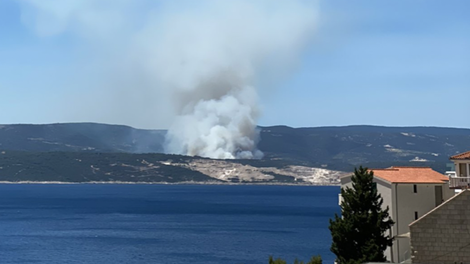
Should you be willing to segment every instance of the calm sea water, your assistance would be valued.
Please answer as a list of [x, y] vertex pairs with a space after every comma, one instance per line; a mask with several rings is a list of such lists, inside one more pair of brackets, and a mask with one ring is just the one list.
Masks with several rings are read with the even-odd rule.
[[295, 257], [306, 260], [313, 255], [321, 254], [325, 263], [333, 263], [334, 256], [329, 251], [331, 240], [327, 221], [339, 210], [337, 203], [339, 187], [275, 186], [172, 185], [15, 185], [5, 184], [0, 186], [0, 263], [97, 263], [101, 264], [130, 263], [155, 263], [170, 264], [174, 263], [227, 264], [266, 264], [269, 255], [279, 256], [292, 262]]

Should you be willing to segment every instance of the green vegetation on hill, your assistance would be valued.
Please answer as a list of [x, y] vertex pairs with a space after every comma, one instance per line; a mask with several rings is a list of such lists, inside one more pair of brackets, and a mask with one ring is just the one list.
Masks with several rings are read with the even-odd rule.
[[[68, 123], [64, 124], [30, 125], [0, 125], [0, 151], [6, 151], [13, 158], [14, 151], [18, 151], [17, 158], [22, 165], [17, 167], [4, 163], [0, 173], [0, 177], [19, 177], [23, 179], [40, 176], [32, 171], [37, 169], [41, 177], [75, 180], [97, 179], [101, 175], [105, 179], [124, 178], [129, 179], [128, 173], [138, 180], [144, 179], [154, 181], [172, 181], [175, 175], [193, 175], [202, 181], [201, 174], [187, 169], [161, 165], [159, 170], [149, 169], [142, 171], [137, 178], [135, 170], [137, 160], [146, 159], [167, 159], [168, 155], [158, 154], [139, 154], [143, 153], [162, 153], [166, 131], [136, 129], [126, 126], [89, 123]], [[237, 163], [259, 167], [284, 168], [291, 165], [299, 165], [343, 171], [351, 171], [360, 164], [372, 168], [381, 168], [393, 166], [429, 166], [442, 173], [446, 171], [446, 165], [450, 156], [470, 149], [470, 129], [423, 127], [393, 127], [359, 126], [302, 128], [293, 128], [285, 126], [260, 127], [260, 141], [258, 147], [266, 155], [260, 160], [236, 160]], [[129, 164], [135, 167], [128, 167], [121, 165], [110, 166], [107, 162], [111, 162], [115, 158], [122, 159], [119, 164]], [[86, 162], [82, 164], [63, 159], [68, 157], [73, 160], [76, 155]], [[171, 156], [185, 162], [192, 158], [181, 156]], [[279, 182], [290, 180], [273, 174]], [[20, 172], [16, 171], [23, 165], [29, 167]], [[91, 171], [91, 165], [99, 167]], [[136, 153], [135, 157], [125, 153]], [[184, 170], [177, 173], [176, 170]], [[94, 175], [88, 175], [92, 171]]]
[[134, 182], [186, 182], [190, 181], [199, 182], [218, 182], [218, 180], [207, 176], [199, 172], [182, 167], [167, 165], [160, 163], [169, 160], [176, 161], [182, 163], [186, 163], [192, 159], [190, 157], [173, 155], [157, 154], [100, 153], [62, 152], [26, 152], [4, 151], [0, 155], [0, 181], [52, 181], [75, 182], [111, 181]]
[[[204, 160], [211, 161], [205, 158], [153, 153], [149, 154], [113, 153], [57, 152], [32, 152], [10, 151], [0, 151], [0, 181], [10, 181], [14, 182], [25, 181], [33, 181], [37, 182], [44, 181], [77, 182], [127, 182], [174, 183], [185, 182], [208, 183], [222, 183], [227, 182], [210, 177], [189, 167], [189, 163], [197, 161], [199, 163]], [[227, 180], [232, 183], [286, 183], [295, 184], [302, 183], [302, 181], [296, 181], [294, 177], [282, 175], [268, 171], [264, 173], [275, 177], [269, 180], [258, 180], [245, 181], [235, 178]], [[229, 168], [231, 163], [238, 164], [238, 160], [227, 161]], [[255, 162], [252, 167], [263, 167]]]
[[62, 124], [55, 124], [33, 125], [28, 124], [8, 125], [0, 125], [0, 149], [9, 150], [42, 152], [59, 151], [86, 152], [116, 152], [139, 153], [162, 153], [164, 138], [166, 130], [152, 130], [136, 129], [131, 127], [119, 125], [112, 125], [93, 123], [64, 123]]
[[265, 153], [265, 157], [269, 159], [277, 158], [287, 161], [306, 162], [313, 166], [346, 171], [351, 171], [360, 164], [370, 167], [387, 167], [398, 164], [412, 166], [431, 166], [439, 171], [443, 172], [450, 156], [470, 149], [470, 129], [425, 127], [388, 127], [366, 126], [327, 127], [305, 128], [293, 128], [282, 126], [262, 127], [259, 148]]

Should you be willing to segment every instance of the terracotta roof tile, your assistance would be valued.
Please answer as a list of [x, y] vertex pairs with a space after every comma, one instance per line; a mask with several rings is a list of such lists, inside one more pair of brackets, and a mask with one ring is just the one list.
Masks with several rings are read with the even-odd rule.
[[461, 153], [450, 157], [451, 160], [459, 160], [470, 159], [470, 151], [466, 151], [468, 152]]
[[449, 180], [448, 177], [428, 167], [391, 167], [386, 169], [372, 169], [374, 176], [382, 179], [392, 183], [432, 183], [434, 184], [443, 183]]

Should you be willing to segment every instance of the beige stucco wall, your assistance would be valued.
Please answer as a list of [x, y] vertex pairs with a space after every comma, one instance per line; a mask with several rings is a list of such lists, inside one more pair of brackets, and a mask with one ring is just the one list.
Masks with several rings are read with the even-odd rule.
[[[350, 176], [345, 176], [340, 178], [341, 188], [352, 188], [352, 183], [351, 179], [352, 175], [348, 175]], [[342, 199], [341, 192], [338, 196], [339, 199], [338, 204], [340, 205], [342, 201]]]
[[[394, 208], [392, 202], [392, 186], [390, 183], [380, 179], [376, 177], [374, 177], [374, 182], [378, 183], [377, 184], [377, 189], [383, 199], [382, 209], [386, 209], [388, 206], [389, 210], [389, 214], [392, 218], [393, 220], [393, 210]], [[386, 255], [387, 260], [391, 260], [392, 255], [392, 251], [389, 247], [385, 252], [385, 257]], [[393, 236], [393, 230], [391, 230], [392, 232], [391, 236]], [[387, 233], [388, 236], [391, 233]]]
[[454, 189], [450, 189], [449, 187], [449, 183], [447, 183], [443, 185], [443, 200], [446, 201], [452, 197], [455, 196], [456, 193]]
[[345, 176], [340, 178], [341, 186], [341, 188], [345, 188], [347, 187], [352, 188], [352, 183], [351, 179], [352, 175], [348, 175], [350, 176]]
[[[393, 195], [396, 203], [395, 210], [396, 208], [393, 218], [396, 222], [394, 231], [394, 235], [401, 235], [409, 232], [409, 224], [416, 220], [415, 216], [415, 212], [417, 212], [419, 217], [430, 211], [436, 206], [435, 195], [435, 184], [416, 184], [417, 192], [414, 194], [414, 184], [394, 184], [395, 188]], [[397, 238], [394, 244], [397, 246], [394, 262], [400, 262], [410, 258], [411, 257], [410, 244], [409, 238]]]
[[470, 250], [468, 250], [470, 243], [470, 191], [466, 190], [457, 195], [448, 201], [410, 225], [412, 253], [412, 263], [443, 264], [466, 263], [470, 263]]
[[[396, 223], [392, 228], [392, 236], [402, 235], [409, 232], [409, 224], [415, 221], [415, 212], [418, 212], [418, 218], [436, 207], [435, 190], [435, 186], [442, 186], [443, 196], [443, 200], [447, 200], [455, 194], [454, 190], [449, 189], [447, 183], [441, 184], [416, 184], [417, 192], [414, 193], [413, 184], [395, 183], [391, 184], [377, 178], [373, 180], [378, 183], [377, 187], [384, 200], [382, 208], [390, 207], [389, 214]], [[410, 244], [409, 238], [396, 238], [392, 247], [386, 251], [387, 260], [392, 260], [396, 262], [401, 262], [411, 257]]]

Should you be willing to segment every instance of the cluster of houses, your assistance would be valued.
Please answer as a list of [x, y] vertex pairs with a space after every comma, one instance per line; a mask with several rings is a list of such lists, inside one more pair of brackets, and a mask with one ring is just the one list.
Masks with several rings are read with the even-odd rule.
[[[450, 157], [456, 170], [448, 171], [445, 175], [425, 167], [392, 167], [385, 169], [373, 169], [374, 179], [378, 191], [383, 198], [383, 208], [388, 207], [390, 215], [395, 222], [389, 233], [394, 239], [393, 245], [386, 250], [387, 261], [392, 263], [461, 264], [470, 263], [470, 189], [470, 151]], [[341, 188], [351, 187], [351, 176], [341, 177]]]

